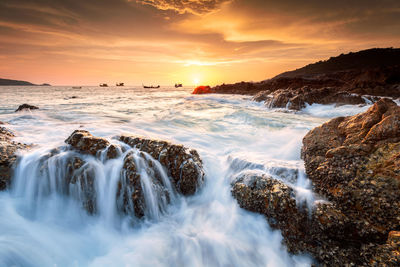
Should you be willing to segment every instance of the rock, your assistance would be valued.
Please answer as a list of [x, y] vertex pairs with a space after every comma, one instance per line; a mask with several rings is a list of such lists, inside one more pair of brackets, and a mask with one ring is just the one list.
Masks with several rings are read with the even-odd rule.
[[310, 131], [303, 139], [302, 156], [305, 162], [306, 172], [313, 183], [314, 190], [329, 201], [316, 202], [311, 212], [307, 207], [296, 202], [295, 190], [289, 185], [264, 174], [254, 173], [243, 173], [232, 182], [232, 194], [242, 208], [264, 215], [272, 227], [281, 230], [285, 244], [291, 253], [309, 253], [323, 266], [400, 266], [400, 260], [400, 126], [400, 107], [388, 99], [381, 99], [365, 112], [354, 116], [336, 118]]
[[[386, 249], [379, 252], [391, 231], [400, 228], [400, 107], [388, 99], [381, 99], [365, 112], [351, 117], [340, 117], [332, 120], [310, 131], [303, 140], [302, 156], [305, 162], [306, 173], [311, 180], [316, 191], [327, 198], [338, 207], [338, 210], [346, 216], [350, 222], [347, 227], [351, 234], [346, 238], [357, 248], [356, 253], [365, 255], [360, 258], [361, 263], [368, 265], [369, 262], [380, 258], [379, 253], [387, 253]], [[378, 249], [370, 248], [368, 244], [373, 244]], [[344, 247], [339, 246], [339, 250], [344, 250]]]
[[23, 104], [21, 105], [14, 111], [17, 112], [24, 110], [32, 110], [39, 109], [38, 107], [31, 105], [27, 104]]
[[252, 99], [253, 101], [260, 102], [266, 102], [264, 101], [268, 100], [272, 97], [271, 95], [271, 91], [269, 90], [263, 90], [265, 91], [261, 91], [256, 94]]
[[[307, 206], [300, 203], [296, 203], [295, 190], [288, 185], [267, 175], [245, 173], [236, 178], [232, 184], [232, 194], [240, 206], [250, 211], [263, 214], [273, 228], [280, 229], [286, 246], [291, 253], [310, 253], [317, 260], [322, 263], [327, 263], [331, 266], [343, 265], [358, 262], [357, 257], [354, 257], [355, 250], [347, 240], [347, 236], [351, 234], [347, 229], [351, 223], [345, 215], [337, 209], [333, 203], [321, 202], [317, 203], [312, 211], [308, 210]], [[346, 250], [339, 250], [340, 247], [346, 247]]]
[[30, 146], [12, 141], [14, 134], [10, 131], [4, 127], [0, 127], [0, 190], [4, 190], [8, 188], [10, 184], [13, 170], [13, 166], [17, 159], [17, 154], [18, 150], [28, 149]]
[[245, 173], [236, 178], [232, 184], [232, 194], [241, 207], [253, 212], [257, 212], [265, 215], [272, 227], [281, 229], [285, 238], [296, 237], [300, 230], [295, 227], [303, 225], [299, 221], [306, 222], [307, 220], [307, 212], [303, 212], [298, 209], [296, 203], [294, 190], [284, 183], [269, 176], [249, 173]]
[[196, 87], [193, 91], [192, 94], [207, 94], [212, 93], [212, 91], [210, 87], [211, 86], [200, 86]]
[[65, 141], [65, 142], [81, 152], [88, 154], [95, 155], [104, 149], [108, 148], [107, 153], [108, 158], [116, 158], [117, 154], [115, 146], [110, 144], [110, 143], [107, 139], [98, 137], [94, 137], [92, 134], [87, 131], [83, 130], [75, 130]]
[[336, 88], [332, 87], [318, 88], [316, 89], [306, 86], [299, 89], [295, 88], [281, 89], [275, 91], [272, 96], [265, 100], [266, 105], [271, 108], [288, 108], [294, 110], [299, 110], [307, 106], [305, 104], [332, 104], [341, 105], [350, 104], [354, 105], [359, 104], [366, 104], [365, 99], [359, 95], [346, 92], [338, 92]]
[[195, 193], [199, 185], [203, 184], [204, 178], [204, 172], [202, 168], [202, 162], [196, 150], [190, 150], [181, 145], [175, 145], [165, 141], [147, 139], [135, 136], [126, 136], [122, 135], [118, 139], [132, 147], [135, 147], [140, 150], [150, 154], [155, 159], [159, 160], [161, 164], [165, 167], [168, 173], [173, 179], [173, 183], [178, 191], [184, 195], [191, 195]]
[[[176, 192], [186, 195], [193, 195], [204, 180], [204, 174], [200, 157], [195, 150], [190, 150], [181, 145], [175, 145], [165, 141], [155, 140], [134, 136], [118, 136], [117, 139], [136, 149], [124, 154], [123, 165], [118, 183], [117, 196], [116, 194], [118, 211], [133, 215], [139, 218], [151, 213], [149, 205], [156, 209], [162, 209], [170, 202], [172, 195]], [[96, 177], [92, 166], [82, 157], [74, 155], [66, 160], [64, 166], [66, 175], [65, 179], [68, 184], [78, 185], [81, 191], [79, 198], [82, 202], [82, 206], [90, 213], [97, 213], [97, 193], [95, 189]], [[84, 154], [92, 155], [103, 161], [114, 159], [122, 156], [122, 151], [126, 151], [126, 147], [116, 144], [112, 144], [106, 139], [94, 136], [87, 131], [81, 130], [76, 130], [65, 141], [72, 149]], [[153, 192], [154, 203], [148, 203], [145, 196], [144, 187], [148, 182]], [[50, 154], [44, 158], [44, 163], [54, 155]]]

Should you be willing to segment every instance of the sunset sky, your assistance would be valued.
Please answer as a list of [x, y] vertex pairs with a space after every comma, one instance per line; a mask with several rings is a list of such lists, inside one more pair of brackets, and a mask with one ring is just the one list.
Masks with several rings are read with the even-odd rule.
[[0, 0], [0, 78], [27, 80], [36, 83], [48, 82], [55, 85], [95, 85], [101, 83], [151, 84], [172, 85], [178, 81], [187, 85], [197, 83], [208, 85], [241, 81], [257, 81], [269, 78], [284, 71], [294, 69], [315, 61], [351, 51], [374, 47], [400, 47], [400, 0], [338, 0], [332, 1], [310, 0], [299, 1], [291, 0], [140, 0], [35, 0]]

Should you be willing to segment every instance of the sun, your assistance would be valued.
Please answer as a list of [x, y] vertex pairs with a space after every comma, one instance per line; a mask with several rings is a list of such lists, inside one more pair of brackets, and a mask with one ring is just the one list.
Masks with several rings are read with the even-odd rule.
[[196, 85], [196, 86], [200, 84], [200, 79], [197, 77], [196, 76], [193, 80], [194, 85]]

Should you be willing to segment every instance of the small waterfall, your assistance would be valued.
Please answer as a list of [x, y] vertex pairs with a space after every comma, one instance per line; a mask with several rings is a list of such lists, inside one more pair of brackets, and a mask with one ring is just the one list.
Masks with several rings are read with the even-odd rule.
[[48, 202], [53, 201], [52, 208], [67, 209], [72, 205], [81, 207], [82, 212], [86, 212], [100, 218], [105, 224], [117, 226], [120, 222], [120, 218], [129, 215], [134, 220], [143, 216], [149, 220], [159, 220], [162, 215], [167, 212], [167, 205], [178, 202], [178, 197], [164, 167], [147, 153], [125, 146], [123, 151], [119, 149], [117, 158], [107, 159], [103, 150], [98, 156], [83, 155], [64, 146], [57, 149], [42, 149], [26, 154], [20, 158], [15, 171], [11, 193], [16, 197], [23, 198], [29, 205], [30, 216], [36, 217], [42, 215], [45, 209], [49, 212]]

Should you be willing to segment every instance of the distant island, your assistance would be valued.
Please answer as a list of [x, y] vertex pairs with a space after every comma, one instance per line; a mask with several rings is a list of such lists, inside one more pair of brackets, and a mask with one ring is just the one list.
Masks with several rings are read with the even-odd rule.
[[0, 86], [51, 86], [51, 85], [47, 83], [39, 84], [41, 85], [31, 83], [26, 81], [16, 80], [8, 79], [4, 79], [0, 78]]

